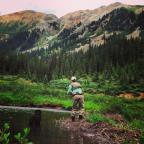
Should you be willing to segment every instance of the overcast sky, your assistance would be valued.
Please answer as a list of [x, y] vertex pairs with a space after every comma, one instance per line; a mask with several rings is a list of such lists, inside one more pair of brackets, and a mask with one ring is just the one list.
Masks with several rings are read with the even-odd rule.
[[78, 10], [90, 9], [94, 9], [99, 7], [103, 5], [107, 5], [115, 2], [119, 2], [127, 4], [136, 5], [134, 4], [140, 5], [144, 5], [144, 0], [0, 0], [0, 15], [2, 15], [18, 11], [25, 10], [33, 10], [48, 13], [52, 13], [58, 16], [59, 17], [63, 16], [64, 14]]

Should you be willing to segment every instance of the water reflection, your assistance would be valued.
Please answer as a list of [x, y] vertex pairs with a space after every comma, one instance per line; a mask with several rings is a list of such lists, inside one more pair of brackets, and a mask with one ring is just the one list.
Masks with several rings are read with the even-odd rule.
[[39, 110], [35, 110], [35, 112], [34, 113], [30, 119], [29, 124], [32, 129], [35, 128], [40, 128], [41, 118], [41, 111]]
[[62, 129], [57, 125], [56, 126], [56, 121], [61, 120], [59, 119], [64, 119], [67, 117], [69, 117], [69, 114], [63, 113], [59, 113], [42, 111], [38, 110], [32, 111], [16, 110], [18, 111], [12, 110], [0, 110], [0, 125], [3, 125], [4, 122], [9, 122], [11, 126], [13, 132], [15, 133], [19, 131], [21, 131], [26, 127], [30, 127], [30, 136], [29, 134], [30, 141], [31, 141], [35, 144], [91, 144], [91, 142], [84, 137], [84, 138], [77, 132], [70, 132], [66, 130]]
[[41, 133], [41, 111], [39, 110], [35, 110], [31, 117], [30, 117], [29, 121], [30, 133], [30, 137], [33, 137], [34, 134], [36, 136], [39, 137]]

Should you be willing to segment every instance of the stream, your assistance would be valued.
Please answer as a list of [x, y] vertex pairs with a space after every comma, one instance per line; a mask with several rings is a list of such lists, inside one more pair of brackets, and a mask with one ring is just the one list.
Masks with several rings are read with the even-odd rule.
[[33, 108], [10, 107], [4, 106], [0, 106], [0, 126], [1, 126], [6, 122], [10, 124], [11, 129], [11, 133], [16, 133], [23, 130], [23, 128], [29, 127], [31, 130], [29, 135], [29, 139], [35, 144], [91, 144], [91, 142], [87, 139], [79, 135], [79, 133], [75, 132], [71, 132], [63, 129], [58, 125], [58, 121], [61, 119], [62, 119], [66, 118], [70, 116], [70, 113], [68, 111], [58, 110], [49, 109]]

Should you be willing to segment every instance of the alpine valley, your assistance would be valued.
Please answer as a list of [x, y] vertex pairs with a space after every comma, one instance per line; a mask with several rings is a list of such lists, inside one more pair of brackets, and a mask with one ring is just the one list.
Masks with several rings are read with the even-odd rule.
[[[30, 144], [29, 140], [37, 144], [101, 144], [144, 144], [144, 6], [140, 5], [126, 5], [118, 2], [92, 10], [81, 10], [67, 14], [59, 18], [52, 14], [47, 14], [30, 10], [18, 12], [6, 15], [1, 15], [0, 18], [0, 144], [7, 144], [11, 143]], [[71, 85], [73, 89], [70, 96], [66, 92], [69, 85], [71, 76], [76, 76], [77, 81], [81, 84], [84, 97], [84, 103], [85, 115], [79, 113], [79, 108], [77, 104], [82, 105], [80, 97], [75, 101], [75, 94], [72, 93], [75, 88]], [[75, 123], [73, 119], [60, 116], [60, 113], [66, 114], [64, 110], [75, 110], [74, 106], [76, 102], [76, 110], [78, 116]], [[28, 108], [19, 108], [15, 106], [32, 107], [29, 112]], [[21, 133], [17, 131], [25, 127], [31, 127], [23, 130]], [[7, 120], [10, 123], [11, 129], [7, 123]], [[27, 139], [27, 137], [30, 130], [30, 135]], [[50, 112], [46, 112], [50, 107]], [[3, 123], [5, 123], [3, 127], [1, 127]], [[51, 111], [53, 108], [55, 112]], [[18, 132], [16, 135], [13, 134]]]
[[120, 81], [131, 82], [144, 82], [144, 72], [144, 6], [136, 5], [126, 5], [118, 2], [107, 6], [103, 6], [97, 9], [91, 10], [82, 10], [70, 13], [67, 14], [59, 18], [52, 14], [48, 14], [32, 11], [30, 10], [18, 12], [7, 15], [0, 16], [0, 73], [15, 74], [23, 74], [34, 79], [36, 78], [40, 80], [46, 79], [47, 80], [65, 75], [67, 76], [77, 74], [75, 75], [80, 75], [84, 74], [93, 76], [95, 80], [99, 78], [100, 75], [107, 79], [119, 79]]

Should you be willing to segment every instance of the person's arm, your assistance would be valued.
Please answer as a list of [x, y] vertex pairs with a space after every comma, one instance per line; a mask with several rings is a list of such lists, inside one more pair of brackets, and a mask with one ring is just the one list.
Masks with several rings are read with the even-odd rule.
[[68, 88], [67, 94], [71, 94], [72, 92], [72, 85], [69, 85]]

